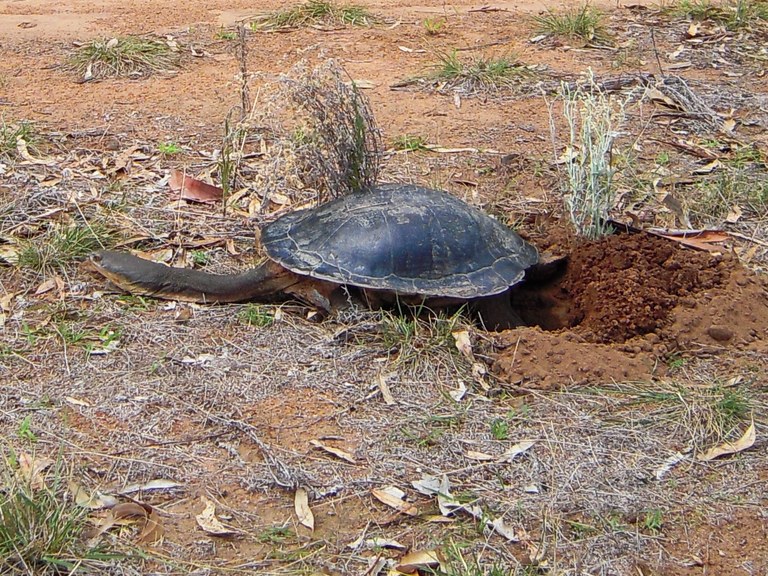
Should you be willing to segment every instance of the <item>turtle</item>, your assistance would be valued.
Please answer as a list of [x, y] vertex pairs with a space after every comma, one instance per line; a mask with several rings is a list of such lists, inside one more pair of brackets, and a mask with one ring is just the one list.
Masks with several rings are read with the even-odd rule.
[[380, 184], [335, 199], [315, 207], [287, 213], [262, 228], [260, 240], [267, 258], [263, 263], [240, 274], [216, 275], [197, 270], [170, 267], [118, 251], [99, 251], [91, 258], [96, 271], [127, 292], [160, 298], [209, 303], [220, 303], [259, 300], [268, 301], [280, 297], [293, 296], [327, 310], [348, 299], [350, 289], [357, 289], [370, 306], [379, 306], [388, 301], [420, 302], [432, 307], [471, 301], [492, 327], [502, 328], [521, 323], [503, 293], [524, 279], [526, 271], [539, 262], [538, 250], [514, 231], [489, 215], [446, 192], [414, 185]]

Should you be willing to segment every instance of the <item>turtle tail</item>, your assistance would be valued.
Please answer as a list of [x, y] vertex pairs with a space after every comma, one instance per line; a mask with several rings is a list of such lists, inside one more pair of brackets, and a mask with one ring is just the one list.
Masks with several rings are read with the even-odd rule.
[[217, 275], [195, 270], [171, 267], [143, 259], [124, 252], [112, 251], [101, 251], [94, 254], [91, 259], [94, 269], [115, 285], [132, 294], [149, 296], [166, 299], [205, 303], [245, 301], [259, 299], [267, 299], [299, 281], [298, 276], [269, 260], [243, 273], [230, 275]]

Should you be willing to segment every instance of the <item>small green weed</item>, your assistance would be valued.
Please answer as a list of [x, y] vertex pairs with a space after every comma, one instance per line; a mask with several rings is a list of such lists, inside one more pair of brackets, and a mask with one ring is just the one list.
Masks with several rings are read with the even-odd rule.
[[20, 439], [31, 442], [33, 443], [37, 441], [37, 437], [33, 431], [31, 423], [32, 421], [32, 416], [27, 414], [19, 424], [17, 429], [16, 434]]
[[26, 342], [29, 346], [33, 346], [36, 344], [41, 331], [38, 327], [33, 328], [29, 326], [28, 322], [23, 322], [21, 327], [21, 331], [25, 338]]
[[257, 540], [262, 543], [277, 544], [285, 543], [286, 541], [295, 537], [294, 533], [288, 526], [273, 526], [261, 531], [257, 536]]
[[497, 418], [492, 421], [490, 427], [492, 436], [497, 440], [502, 441], [509, 439], [509, 424], [507, 420], [502, 418]]
[[667, 360], [667, 364], [670, 371], [679, 371], [687, 364], [687, 359], [677, 354], [672, 354]]
[[221, 40], [232, 41], [237, 39], [237, 34], [235, 31], [227, 30], [222, 26], [215, 35], [216, 40]]
[[403, 134], [394, 138], [393, 143], [395, 150], [402, 151], [412, 151], [427, 150], [426, 146], [427, 142], [426, 138], [418, 135]]
[[196, 250], [191, 253], [191, 259], [194, 265], [199, 267], [203, 267], [210, 263], [210, 256], [207, 252]]
[[63, 322], [56, 326], [57, 331], [64, 344], [68, 346], [73, 346], [82, 344], [88, 335], [87, 331], [84, 328], [75, 326], [71, 323]]
[[422, 25], [426, 33], [431, 36], [435, 36], [439, 35], [444, 32], [446, 24], [446, 20], [442, 18], [427, 18], [422, 21]]
[[663, 514], [661, 510], [658, 509], [654, 509], [646, 512], [642, 523], [642, 527], [651, 534], [655, 535], [659, 533], [663, 526]]
[[86, 333], [83, 345], [83, 347], [87, 354], [105, 353], [111, 351], [119, 342], [123, 333], [122, 328], [109, 325], [103, 327], [99, 330], [98, 334]]
[[338, 5], [334, 2], [322, 0], [310, 0], [294, 7], [269, 13], [259, 17], [253, 21], [251, 25], [252, 29], [257, 30], [284, 28], [292, 28], [315, 25], [344, 25], [369, 26], [377, 20], [366, 8], [355, 5]]
[[750, 401], [740, 389], [725, 389], [720, 397], [716, 399], [714, 406], [715, 413], [718, 415], [718, 419], [724, 424], [724, 427], [731, 427], [736, 423], [745, 420], [752, 410], [752, 406]]
[[614, 513], [602, 518], [603, 523], [605, 528], [611, 532], [619, 532], [626, 531], [628, 528], [627, 524], [623, 521], [621, 515]]
[[173, 142], [166, 142], [158, 144], [157, 149], [160, 153], [167, 156], [181, 153], [183, 151], [182, 147], [178, 144]]
[[609, 42], [610, 38], [606, 31], [603, 21], [603, 16], [601, 12], [588, 4], [585, 4], [581, 7], [557, 13], [548, 9], [545, 13], [533, 17], [534, 22], [538, 25], [538, 33], [582, 40], [589, 43], [594, 42], [605, 44]]
[[154, 73], [171, 70], [179, 66], [179, 55], [166, 42], [133, 36], [126, 36], [107, 40], [92, 41], [78, 48], [74, 54], [68, 59], [66, 67], [86, 79], [131, 76], [148, 76]]
[[241, 322], [250, 326], [254, 326], [264, 328], [270, 326], [274, 323], [274, 314], [269, 307], [256, 304], [248, 304], [238, 315]]
[[518, 84], [533, 75], [532, 70], [511, 55], [488, 58], [480, 58], [463, 60], [457, 50], [449, 52], [438, 54], [438, 62], [432, 66], [432, 71], [424, 78], [434, 82], [446, 83], [453, 88], [460, 88], [469, 92], [493, 91]]
[[656, 155], [655, 163], [659, 166], [665, 166], [670, 163], [671, 157], [668, 151], [661, 151]]

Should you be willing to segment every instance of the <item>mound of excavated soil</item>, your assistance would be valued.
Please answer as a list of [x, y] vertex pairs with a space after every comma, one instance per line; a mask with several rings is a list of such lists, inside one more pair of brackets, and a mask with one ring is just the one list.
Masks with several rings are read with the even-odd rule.
[[512, 296], [527, 324], [535, 325], [501, 334], [501, 348], [493, 369], [506, 382], [546, 388], [574, 383], [648, 378], [664, 364], [659, 362], [671, 353], [705, 349], [713, 353], [724, 348], [763, 349], [768, 338], [768, 290], [765, 283], [744, 268], [729, 254], [717, 255], [689, 250], [672, 241], [644, 234], [622, 234], [578, 245], [570, 252], [568, 264], [563, 274], [544, 285], [527, 285]]

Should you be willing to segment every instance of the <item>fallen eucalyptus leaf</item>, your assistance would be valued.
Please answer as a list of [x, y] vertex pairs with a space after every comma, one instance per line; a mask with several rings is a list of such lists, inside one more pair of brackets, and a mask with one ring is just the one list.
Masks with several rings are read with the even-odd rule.
[[183, 486], [183, 484], [167, 479], [154, 479], [144, 483], [139, 483], [131, 484], [118, 491], [117, 493], [122, 495], [129, 494], [141, 491], [146, 491], [167, 490]]
[[316, 439], [312, 439], [309, 443], [313, 446], [321, 449], [341, 459], [353, 464], [356, 464], [357, 462], [354, 456], [348, 452], [341, 449], [330, 446]]
[[486, 453], [469, 450], [464, 454], [466, 458], [473, 460], [482, 461], [491, 461], [495, 459], [495, 456]]
[[411, 516], [417, 516], [419, 512], [416, 506], [404, 500], [405, 493], [393, 486], [388, 486], [383, 488], [377, 488], [372, 490], [372, 495], [382, 503], [402, 513]]
[[420, 494], [431, 496], [438, 493], [440, 489], [441, 480], [435, 476], [429, 475], [424, 475], [422, 479], [414, 481], [411, 483], [414, 489], [416, 489]]
[[413, 551], [407, 554], [400, 559], [399, 563], [395, 565], [395, 569], [407, 574], [414, 574], [421, 570], [433, 570], [437, 568], [443, 571], [440, 558], [437, 550], [424, 550], [422, 551]]
[[34, 456], [27, 453], [21, 453], [18, 457], [18, 469], [16, 473], [17, 478], [33, 490], [38, 490], [44, 487], [45, 484], [43, 472], [52, 465], [54, 464], [54, 460]]
[[294, 505], [295, 511], [299, 521], [299, 523], [313, 531], [314, 529], [314, 516], [309, 506], [308, 499], [308, 492], [303, 488], [298, 488], [295, 493]]
[[698, 456], [698, 460], [705, 461], [712, 460], [721, 456], [728, 455], [740, 452], [749, 448], [755, 443], [756, 437], [756, 432], [753, 420], [750, 425], [742, 436], [737, 440], [733, 442], [727, 442], [711, 448], [704, 453]]
[[237, 531], [224, 525], [215, 515], [215, 503], [204, 496], [200, 496], [200, 500], [205, 506], [204, 510], [199, 514], [195, 516], [196, 522], [201, 529], [207, 533], [216, 536], [230, 536], [236, 534]]
[[112, 508], [118, 504], [117, 499], [113, 496], [109, 495], [105, 495], [97, 491], [90, 493], [83, 487], [72, 481], [67, 484], [76, 504], [84, 508], [95, 509]]
[[530, 449], [535, 443], [535, 440], [523, 440], [514, 445], [504, 452], [497, 460], [497, 462], [511, 462], [514, 458]]

